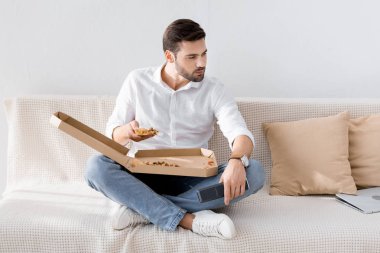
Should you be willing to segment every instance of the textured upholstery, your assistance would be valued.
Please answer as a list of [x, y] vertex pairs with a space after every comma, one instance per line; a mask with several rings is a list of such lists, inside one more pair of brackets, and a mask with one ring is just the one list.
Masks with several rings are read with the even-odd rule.
[[[257, 194], [229, 207], [219, 210], [226, 213], [234, 220], [238, 234], [234, 240], [226, 241], [215, 238], [205, 238], [180, 228], [173, 232], [164, 231], [152, 225], [140, 226], [120, 231], [112, 230], [110, 224], [110, 213], [113, 203], [86, 185], [83, 179], [83, 172], [86, 160], [95, 151], [50, 125], [49, 120], [52, 113], [60, 110], [104, 133], [106, 122], [114, 104], [115, 97], [80, 96], [76, 97], [33, 96], [8, 99], [5, 102], [9, 128], [8, 149], [7, 187], [0, 204], [0, 252], [200, 252], [374, 252], [380, 252], [380, 214], [365, 215], [339, 203], [332, 196], [311, 196], [297, 197], [268, 195], [267, 186]], [[241, 113], [245, 117], [248, 127], [253, 131], [256, 142], [254, 157], [264, 165], [269, 181], [271, 163], [270, 152], [261, 127], [262, 122], [287, 121], [333, 115], [348, 109], [352, 118], [380, 112], [380, 100], [299, 99], [239, 98], [238, 102]], [[210, 142], [210, 149], [214, 149], [219, 163], [225, 161], [229, 155], [228, 144], [218, 129]]]

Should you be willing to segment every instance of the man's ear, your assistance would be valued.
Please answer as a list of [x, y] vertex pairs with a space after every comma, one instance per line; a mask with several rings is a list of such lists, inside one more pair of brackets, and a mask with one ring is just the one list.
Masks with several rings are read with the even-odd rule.
[[176, 60], [175, 59], [174, 53], [168, 50], [166, 50], [165, 53], [165, 57], [167, 62], [172, 63]]

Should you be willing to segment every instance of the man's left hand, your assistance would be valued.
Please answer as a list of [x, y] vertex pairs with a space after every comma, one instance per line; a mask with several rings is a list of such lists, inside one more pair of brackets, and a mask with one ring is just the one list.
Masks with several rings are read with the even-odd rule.
[[229, 205], [230, 201], [235, 198], [244, 194], [245, 190], [246, 172], [242, 162], [238, 159], [230, 159], [228, 164], [219, 181], [221, 183], [223, 183], [224, 187], [224, 199], [225, 205]]

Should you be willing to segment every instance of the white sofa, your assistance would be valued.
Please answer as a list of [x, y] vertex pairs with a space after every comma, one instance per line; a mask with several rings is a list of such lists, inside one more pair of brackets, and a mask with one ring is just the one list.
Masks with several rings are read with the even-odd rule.
[[[83, 178], [83, 172], [86, 160], [95, 151], [50, 125], [49, 120], [52, 113], [56, 111], [62, 111], [103, 133], [108, 118], [114, 105], [115, 97], [79, 96], [75, 97], [33, 96], [6, 99], [5, 105], [9, 127], [8, 151], [7, 186], [0, 204], [0, 252], [259, 252], [380, 252], [380, 214], [363, 214], [340, 203], [332, 196], [272, 196], [268, 194], [271, 163], [270, 151], [262, 130], [262, 122], [286, 121], [331, 115], [346, 110], [354, 117], [380, 112], [380, 100], [304, 99], [275, 99], [253, 98], [237, 99], [242, 114], [256, 138], [256, 147], [253, 157], [262, 162], [267, 174], [267, 184], [260, 192], [236, 204], [218, 211], [226, 212], [236, 224], [237, 236], [234, 240], [221, 240], [217, 238], [206, 238], [180, 228], [173, 232], [164, 231], [152, 225], [141, 225], [120, 231], [112, 230], [110, 223], [110, 211], [114, 204], [109, 200], [87, 186]], [[209, 147], [214, 150], [219, 163], [225, 161], [229, 154], [228, 143], [217, 128]]]

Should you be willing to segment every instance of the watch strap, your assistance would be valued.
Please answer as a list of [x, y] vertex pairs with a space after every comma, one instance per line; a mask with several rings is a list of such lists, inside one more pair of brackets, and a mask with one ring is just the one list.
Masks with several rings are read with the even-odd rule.
[[244, 155], [240, 156], [242, 157], [232, 155], [231, 156], [228, 160], [228, 162], [232, 159], [237, 159], [241, 161], [244, 167], [248, 167], [249, 166], [249, 162], [247, 157]]
[[228, 160], [228, 161], [232, 159], [236, 159], [241, 160], [241, 157], [230, 157]]

